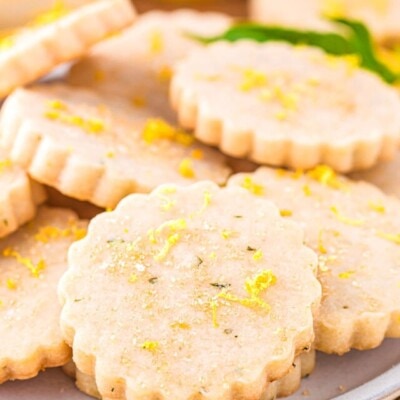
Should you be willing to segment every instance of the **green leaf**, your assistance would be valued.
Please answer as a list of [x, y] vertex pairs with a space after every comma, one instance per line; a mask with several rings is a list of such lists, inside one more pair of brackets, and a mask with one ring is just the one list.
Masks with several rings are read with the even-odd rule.
[[280, 41], [290, 43], [294, 45], [306, 45], [320, 48], [329, 54], [337, 56], [354, 55], [359, 57], [361, 66], [377, 74], [384, 80], [389, 83], [393, 83], [399, 80], [400, 76], [392, 71], [380, 61], [376, 55], [372, 39], [370, 34], [366, 26], [360, 22], [339, 18], [337, 19], [332, 19], [332, 22], [345, 27], [344, 33], [330, 32], [319, 32], [274, 26], [269, 26], [250, 23], [242, 23], [234, 25], [221, 35], [212, 37], [202, 37], [194, 35], [190, 35], [190, 37], [205, 44], [209, 44], [219, 41], [225, 41], [234, 42], [240, 40], [251, 40], [259, 42]]

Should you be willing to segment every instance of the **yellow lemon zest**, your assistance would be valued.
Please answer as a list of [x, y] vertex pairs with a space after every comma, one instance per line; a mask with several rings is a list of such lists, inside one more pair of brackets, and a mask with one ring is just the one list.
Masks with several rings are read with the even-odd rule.
[[179, 164], [178, 169], [179, 173], [185, 178], [189, 179], [193, 179], [195, 177], [195, 173], [192, 160], [188, 158], [184, 158]]
[[214, 299], [213, 298], [210, 302], [210, 306], [212, 314], [212, 319], [214, 329], [219, 327], [219, 324], [217, 318], [217, 312], [218, 304], [216, 300]]
[[263, 270], [252, 278], [247, 278], [245, 282], [245, 288], [251, 297], [257, 297], [268, 288], [276, 283], [277, 279], [271, 270]]
[[324, 231], [322, 229], [319, 231], [318, 238], [318, 250], [320, 254], [327, 254], [327, 250], [323, 243], [323, 235]]
[[350, 279], [355, 273], [355, 271], [348, 270], [350, 271], [346, 271], [338, 274], [338, 277], [341, 279]]
[[258, 71], [254, 69], [250, 68], [245, 68], [247, 69], [242, 70], [242, 81], [239, 86], [239, 90], [246, 92], [253, 90], [253, 89], [262, 87], [266, 85], [267, 83], [267, 78], [264, 72]]
[[164, 50], [164, 38], [162, 32], [158, 30], [154, 30], [150, 33], [149, 38], [150, 46], [150, 52], [153, 54], [159, 54], [163, 52]]
[[142, 349], [153, 353], [157, 352], [159, 349], [159, 342], [155, 341], [145, 341], [141, 346]]
[[250, 176], [245, 176], [242, 182], [241, 187], [242, 187], [247, 190], [254, 195], [258, 196], [262, 196], [264, 193], [264, 188], [262, 185], [258, 184], [255, 182], [253, 180]]
[[371, 210], [381, 214], [383, 214], [386, 212], [386, 208], [385, 207], [381, 202], [377, 202], [369, 201], [368, 204], [368, 206]]
[[258, 261], [262, 259], [263, 257], [263, 252], [259, 249], [254, 252], [253, 257], [252, 255], [253, 260]]
[[204, 152], [200, 149], [193, 149], [191, 153], [191, 158], [195, 159], [196, 160], [202, 160], [204, 157]]
[[67, 106], [60, 101], [56, 100], [56, 101], [53, 100], [47, 103], [47, 108], [44, 112], [44, 116], [49, 119], [60, 122], [65, 124], [72, 125], [76, 126], [84, 130], [88, 133], [93, 134], [97, 134], [102, 132], [105, 128], [104, 122], [98, 118], [88, 118], [86, 119], [78, 115], [74, 115], [69, 112]]
[[223, 229], [221, 233], [222, 238], [224, 239], [228, 239], [236, 235], [238, 233], [235, 231], [224, 229]]
[[160, 68], [157, 74], [157, 77], [159, 81], [163, 83], [167, 83], [171, 80], [173, 72], [170, 66], [164, 66]]
[[339, 221], [344, 223], [348, 225], [355, 226], [359, 226], [363, 225], [365, 221], [360, 219], [354, 219], [347, 217], [340, 212], [336, 206], [331, 206], [330, 209], [331, 211], [334, 215]]
[[393, 234], [382, 232], [377, 232], [377, 236], [384, 239], [392, 242], [396, 244], [400, 245], [400, 234]]
[[131, 274], [129, 277], [128, 282], [130, 283], [134, 283], [138, 280], [138, 276], [135, 274]]
[[54, 226], [44, 226], [39, 228], [38, 232], [34, 236], [35, 240], [46, 243], [53, 239], [65, 238], [66, 237], [73, 236], [75, 240], [79, 240], [83, 238], [86, 234], [86, 228], [78, 228], [74, 222], [70, 222], [69, 227], [64, 229], [59, 228]]
[[291, 210], [285, 209], [281, 209], [280, 211], [280, 215], [283, 217], [289, 217], [293, 215], [293, 212]]
[[330, 187], [334, 189], [343, 189], [347, 187], [337, 176], [334, 170], [330, 167], [326, 165], [319, 165], [311, 170], [307, 172], [307, 176], [316, 181], [322, 184], [322, 185]]
[[4, 170], [11, 167], [12, 165], [12, 164], [11, 160], [7, 159], [3, 160], [0, 160], [0, 173], [4, 172]]
[[194, 139], [192, 135], [182, 130], [171, 125], [162, 119], [156, 118], [152, 118], [147, 120], [142, 132], [142, 138], [146, 143], [150, 144], [158, 140], [169, 140], [187, 146], [191, 145], [193, 143]]
[[304, 185], [302, 189], [304, 194], [304, 195], [308, 197], [312, 195], [312, 192], [310, 187], [308, 186], [310, 185]]
[[171, 328], [175, 328], [184, 330], [188, 330], [192, 328], [191, 327], [189, 323], [179, 321], [176, 321], [171, 324]]
[[44, 270], [46, 267], [45, 261], [42, 259], [38, 260], [40, 261], [35, 265], [31, 259], [21, 256], [22, 255], [10, 247], [3, 249], [2, 255], [5, 257], [11, 257], [15, 258], [18, 263], [26, 267], [31, 273], [33, 277], [38, 278], [40, 274], [40, 272]]
[[277, 112], [274, 115], [274, 116], [277, 120], [282, 121], [286, 120], [288, 118], [288, 114], [287, 111], [283, 110], [281, 110]]
[[11, 290], [15, 290], [17, 288], [17, 284], [16, 281], [11, 278], [8, 278], [6, 282], [7, 288]]

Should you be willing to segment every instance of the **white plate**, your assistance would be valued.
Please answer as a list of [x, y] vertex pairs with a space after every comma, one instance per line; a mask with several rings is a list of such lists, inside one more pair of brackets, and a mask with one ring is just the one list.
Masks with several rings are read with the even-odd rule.
[[[318, 354], [316, 371], [309, 377], [303, 380], [302, 386], [298, 393], [288, 398], [288, 400], [392, 400], [400, 395], [400, 340], [386, 340], [382, 346], [372, 351], [361, 352], [353, 351], [341, 357]], [[10, 382], [0, 385], [0, 400], [86, 400], [90, 398], [78, 392], [69, 378], [65, 376], [61, 370], [53, 369], [40, 374], [37, 378], [28, 381]]]

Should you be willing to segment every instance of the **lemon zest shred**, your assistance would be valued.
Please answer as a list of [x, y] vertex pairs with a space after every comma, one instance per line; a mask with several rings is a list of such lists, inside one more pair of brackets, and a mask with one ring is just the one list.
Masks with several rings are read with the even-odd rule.
[[131, 274], [129, 277], [128, 282], [130, 283], [134, 283], [138, 280], [138, 276], [135, 274]]
[[382, 232], [378, 232], [375, 234], [379, 237], [392, 242], [396, 244], [400, 245], [400, 234], [393, 234]]
[[53, 226], [43, 226], [39, 228], [38, 232], [34, 236], [35, 240], [45, 243], [48, 243], [50, 240], [55, 239], [63, 238], [73, 236], [75, 240], [79, 240], [83, 238], [86, 234], [86, 229], [77, 227], [77, 226], [73, 221], [68, 228], [63, 229]]
[[386, 212], [386, 208], [385, 207], [381, 202], [377, 202], [369, 201], [368, 204], [368, 206], [371, 210], [381, 214], [383, 214]]
[[159, 349], [159, 342], [157, 341], [145, 341], [141, 346], [142, 349], [148, 351], [152, 353], [156, 353]]
[[180, 174], [185, 178], [189, 179], [193, 179], [195, 176], [195, 172], [193, 167], [193, 163], [191, 159], [189, 158], [184, 158], [179, 164], [178, 169]]
[[210, 306], [212, 314], [212, 319], [213, 327], [218, 329], [219, 325], [217, 318], [217, 314], [218, 304], [216, 300], [214, 299], [213, 298], [210, 302]]
[[162, 66], [157, 73], [157, 79], [162, 83], [167, 83], [171, 80], [173, 73], [171, 67], [167, 66]]
[[191, 328], [190, 324], [186, 323], [187, 322], [176, 321], [171, 324], [170, 325], [171, 328], [173, 328], [185, 330], [190, 330]]
[[6, 284], [7, 288], [11, 290], [15, 290], [17, 288], [17, 284], [15, 280], [11, 278], [8, 278], [6, 282]]
[[310, 197], [312, 194], [311, 187], [310, 189], [309, 185], [304, 185], [302, 189], [305, 196]]
[[344, 189], [347, 187], [338, 177], [334, 170], [330, 167], [326, 165], [319, 165], [311, 170], [307, 171], [307, 176], [316, 181], [322, 184], [322, 185], [330, 187], [334, 189]]
[[239, 85], [239, 89], [244, 92], [248, 92], [254, 89], [264, 87], [267, 83], [267, 78], [264, 72], [258, 71], [255, 69], [250, 68], [246, 68], [241, 71], [242, 75], [242, 80]]
[[4, 160], [0, 160], [0, 173], [4, 172], [4, 170], [11, 167], [12, 165], [12, 161], [10, 159], [6, 159]]
[[318, 234], [318, 250], [320, 254], [327, 254], [327, 250], [323, 243], [323, 235], [324, 231], [325, 230], [321, 229]]
[[35, 265], [32, 261], [31, 259], [21, 256], [21, 254], [13, 249], [9, 247], [8, 247], [3, 250], [2, 255], [5, 257], [11, 257], [15, 258], [18, 263], [26, 267], [31, 273], [34, 278], [38, 278], [41, 272], [46, 268], [46, 264], [44, 260], [40, 259], [38, 263]]
[[222, 238], [226, 240], [238, 234], [237, 233], [236, 231], [235, 231], [224, 229], [223, 229], [221, 233]]
[[342, 272], [338, 274], [338, 277], [341, 279], [350, 279], [355, 273], [355, 271], [350, 270], [348, 271]]
[[152, 30], [154, 31], [150, 32], [149, 38], [150, 52], [153, 54], [159, 54], [163, 52], [165, 44], [164, 43], [164, 38], [162, 32], [158, 30]]
[[263, 258], [263, 254], [262, 250], [259, 249], [255, 251], [252, 257], [254, 261], [258, 261], [262, 259]]
[[161, 140], [169, 140], [180, 144], [185, 146], [189, 146], [194, 142], [194, 137], [190, 134], [182, 130], [171, 125], [162, 119], [160, 118], [151, 118], [147, 120], [145, 125], [142, 131], [142, 138], [147, 144], [151, 144], [156, 141]]
[[280, 211], [280, 215], [283, 217], [289, 217], [293, 215], [293, 212], [291, 210], [285, 209], [281, 209]]
[[332, 206], [331, 205], [330, 210], [339, 221], [351, 226], [359, 226], [363, 225], [365, 221], [360, 219], [355, 219], [347, 217], [341, 213], [337, 207], [336, 206]]
[[255, 182], [254, 181], [251, 176], [245, 176], [243, 179], [241, 186], [242, 187], [247, 190], [254, 195], [258, 196], [262, 196], [264, 193], [265, 189], [262, 185]]

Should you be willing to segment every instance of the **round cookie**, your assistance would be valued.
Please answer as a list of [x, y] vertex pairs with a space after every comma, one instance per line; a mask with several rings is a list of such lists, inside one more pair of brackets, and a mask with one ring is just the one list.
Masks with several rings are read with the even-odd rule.
[[59, 326], [60, 305], [57, 299], [57, 285], [59, 279], [67, 267], [67, 250], [72, 242], [85, 236], [86, 223], [78, 220], [77, 215], [67, 209], [53, 209], [42, 207], [34, 221], [0, 242], [0, 318], [1, 322], [0, 327], [0, 383], [7, 380], [32, 378], [44, 368], [63, 365], [70, 359], [71, 353], [70, 349], [63, 340]]
[[44, 85], [31, 89], [19, 89], [8, 97], [1, 111], [0, 130], [1, 139], [8, 151], [11, 159], [25, 168], [34, 179], [55, 188], [67, 196], [88, 201], [100, 207], [114, 207], [123, 197], [133, 192], [149, 192], [160, 184], [169, 182], [186, 185], [202, 179], [210, 179], [220, 184], [224, 184], [231, 170], [225, 165], [225, 158], [216, 151], [195, 142], [192, 136], [180, 129], [168, 124], [163, 120], [151, 118], [144, 119], [136, 113], [133, 105], [123, 99], [103, 96], [87, 90], [60, 85]]
[[[291, 395], [300, 387], [301, 379], [311, 374], [315, 366], [316, 353], [314, 349], [309, 351], [302, 353], [293, 363], [289, 373], [284, 377], [269, 384], [266, 390], [259, 399], [262, 400], [273, 400], [280, 397], [285, 397]], [[73, 362], [71, 362], [62, 367], [66, 375], [74, 379], [78, 389], [89, 396], [100, 399], [102, 398], [98, 391], [95, 380], [92, 376], [85, 374], [78, 370]]]
[[385, 337], [400, 337], [400, 238], [399, 234], [400, 218], [400, 203], [396, 198], [387, 196], [374, 186], [363, 182], [356, 182], [336, 175], [329, 167], [319, 166], [305, 173], [261, 168], [252, 174], [239, 174], [232, 177], [228, 186], [243, 186], [257, 197], [274, 201], [281, 211], [281, 215], [290, 220], [300, 223], [305, 230], [305, 243], [319, 254], [319, 270], [318, 277], [321, 283], [323, 292], [321, 307], [315, 322], [316, 335], [315, 348], [324, 352], [342, 354], [353, 348], [361, 350], [371, 349], [380, 345]]
[[177, 67], [171, 85], [171, 100], [180, 122], [186, 128], [193, 128], [198, 139], [206, 143], [218, 146], [226, 154], [236, 157], [248, 157], [256, 162], [279, 166], [298, 168], [310, 168], [324, 162], [339, 171], [367, 168], [381, 160], [393, 158], [398, 146], [400, 135], [400, 100], [397, 92], [374, 75], [351, 64], [349, 60], [330, 56], [315, 48], [297, 47], [282, 43], [259, 43], [247, 41], [233, 43], [220, 42], [192, 53]]
[[0, 74], [2, 78], [0, 82], [0, 98], [4, 97], [18, 87], [34, 81], [49, 72], [56, 66], [64, 62], [72, 60], [84, 54], [90, 46], [107, 36], [132, 23], [135, 13], [129, 0], [98, 0], [74, 9], [67, 9], [62, 2], [56, 2], [52, 10], [39, 16], [33, 21], [24, 26], [0, 32]]
[[188, 32], [200, 35], [214, 35], [223, 31], [231, 24], [231, 19], [227, 16], [217, 13], [204, 13], [188, 10], [178, 10], [172, 12], [152, 11], [138, 17], [136, 23], [117, 36], [111, 38], [97, 45], [82, 59], [73, 66], [68, 77], [68, 82], [75, 85], [90, 87], [102, 92], [120, 95], [125, 97], [141, 110], [148, 110], [155, 116], [164, 118], [171, 122], [175, 120], [175, 116], [168, 103], [169, 82], [176, 62], [183, 58], [191, 51], [201, 46], [198, 42], [188, 37]]
[[[80, 371], [94, 377], [101, 396], [134, 399], [144, 396], [178, 400], [187, 398], [250, 399], [259, 398], [269, 382], [281, 378], [289, 371], [294, 358], [313, 341], [313, 314], [319, 302], [320, 287], [314, 275], [316, 263], [315, 254], [303, 245], [303, 236], [300, 227], [281, 218], [276, 207], [263, 199], [257, 199], [241, 188], [222, 189], [210, 182], [202, 182], [186, 187], [164, 185], [147, 195], [132, 195], [121, 201], [115, 211], [98, 216], [91, 222], [86, 240], [70, 248], [69, 269], [60, 282], [59, 291], [63, 306], [61, 325], [66, 341], [73, 345], [73, 358]], [[165, 211], [165, 203], [173, 204]]]
[[280, 25], [296, 27], [301, 29], [326, 30], [331, 30], [335, 27], [328, 22], [324, 16], [328, 16], [341, 17], [349, 19], [361, 20], [368, 26], [376, 40], [387, 43], [394, 42], [398, 42], [400, 38], [400, 30], [398, 21], [400, 20], [400, 3], [396, 0], [283, 0], [278, 2], [263, 0], [250, 0], [249, 7], [251, 19], [273, 25]]
[[46, 198], [46, 194], [42, 186], [37, 183], [32, 181], [22, 169], [16, 165], [8, 158], [4, 149], [0, 148], [0, 238], [12, 233], [35, 216], [38, 205], [42, 203]]

